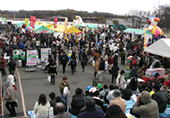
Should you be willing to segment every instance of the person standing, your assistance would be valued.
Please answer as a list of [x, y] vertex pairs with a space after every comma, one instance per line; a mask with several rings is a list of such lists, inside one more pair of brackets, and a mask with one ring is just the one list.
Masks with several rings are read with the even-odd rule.
[[15, 71], [16, 63], [12, 56], [10, 56], [10, 59], [7, 65], [8, 66], [10, 67], [8, 69], [10, 74], [11, 71]]
[[85, 68], [86, 65], [87, 67], [88, 58], [86, 54], [83, 58], [82, 62], [81, 60], [82, 72], [84, 72]]
[[134, 78], [133, 76], [129, 84], [130, 85], [130, 89], [133, 91], [132, 94], [133, 95], [134, 94], [138, 95], [138, 93], [139, 93], [137, 84], [138, 82], [137, 77], [138, 79], [138, 75], [136, 75], [138, 74], [134, 75]]
[[13, 86], [11, 86], [9, 81], [7, 81], [5, 82], [6, 90], [6, 95], [3, 99], [2, 97], [2, 101], [5, 100], [6, 100], [6, 105], [5, 105], [8, 110], [10, 113], [10, 117], [16, 116], [16, 114], [15, 107], [14, 107], [16, 103], [15, 101], [16, 97], [16, 94]]
[[104, 75], [105, 67], [105, 62], [102, 57], [99, 65], [99, 82], [103, 82]]
[[99, 57], [95, 64], [95, 69], [93, 79], [95, 79], [98, 71], [99, 69], [99, 64], [101, 59]]
[[65, 75], [63, 78], [63, 81], [59, 83], [60, 95], [60, 96], [62, 100], [63, 102], [64, 100], [64, 102], [67, 106], [68, 100], [68, 95], [64, 96], [64, 92], [63, 94], [64, 90], [65, 89], [63, 88], [68, 87], [68, 90], [70, 90], [70, 85], [67, 81], [68, 79]]
[[26, 66], [25, 53], [26, 50], [24, 49], [22, 49], [20, 57], [22, 61], [22, 67], [25, 67]]
[[19, 57], [20, 53], [18, 49], [16, 47], [14, 51], [13, 49], [13, 58], [15, 59], [16, 65], [17, 67], [19, 63], [18, 60], [19, 62]]
[[116, 82], [117, 86], [118, 86], [122, 89], [124, 89], [124, 87], [126, 83], [125, 79], [124, 78], [124, 72], [125, 74], [124, 70], [121, 70], [121, 71], [116, 80]]
[[55, 63], [52, 63], [49, 68], [48, 73], [50, 77], [51, 75], [51, 82], [54, 86], [55, 82], [55, 75], [57, 75], [58, 74], [56, 70], [56, 66]]
[[112, 68], [112, 83], [115, 82], [118, 74], [119, 67], [116, 62], [115, 64], [114, 62], [114, 66]]
[[6, 69], [6, 61], [4, 57], [4, 54], [1, 54], [0, 63], [0, 71], [2, 71], [2, 75], [5, 76], [6, 74], [5, 67]]
[[74, 74], [75, 69], [76, 65], [76, 61], [72, 55], [69, 65], [68, 63], [68, 66], [71, 66], [72, 74]]
[[61, 63], [63, 68], [63, 73], [65, 73], [65, 71], [66, 65], [68, 61], [68, 57], [64, 51], [63, 54], [60, 58]]
[[126, 53], [124, 49], [120, 54], [121, 60], [121, 64], [125, 65], [123, 64], [125, 64], [125, 59]]
[[111, 54], [108, 58], [108, 70], [110, 74], [111, 72], [111, 70], [113, 66], [114, 59], [112, 55]]

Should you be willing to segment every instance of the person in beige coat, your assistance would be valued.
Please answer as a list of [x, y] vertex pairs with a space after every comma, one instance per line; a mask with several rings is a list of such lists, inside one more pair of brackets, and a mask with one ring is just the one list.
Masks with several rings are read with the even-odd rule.
[[16, 97], [16, 94], [13, 86], [11, 86], [9, 81], [7, 81], [5, 82], [6, 90], [6, 95], [3, 99], [2, 97], [2, 100], [6, 100], [6, 105], [5, 105], [8, 110], [10, 113], [10, 117], [16, 116], [16, 114], [15, 107], [14, 107], [16, 103], [15, 101]]
[[95, 65], [94, 77], [92, 78], [96, 78], [96, 75], [99, 69], [99, 66], [101, 58], [98, 58], [98, 59], [95, 64]]
[[112, 101], [110, 102], [109, 107], [113, 105], [118, 105], [122, 110], [124, 114], [126, 110], [126, 101], [125, 100], [121, 98], [121, 91], [119, 89], [115, 89], [113, 93], [113, 97], [114, 97]]
[[125, 79], [124, 78], [124, 72], [125, 74], [124, 70], [121, 70], [121, 71], [116, 80], [116, 85], [120, 87], [122, 89], [124, 89], [124, 87], [126, 83]]
[[137, 97], [137, 101], [133, 107], [130, 111], [130, 113], [137, 116], [137, 115], [141, 117], [139, 118], [159, 118], [159, 114], [158, 105], [156, 101], [152, 99], [151, 98], [150, 93], [148, 91], [144, 91]]

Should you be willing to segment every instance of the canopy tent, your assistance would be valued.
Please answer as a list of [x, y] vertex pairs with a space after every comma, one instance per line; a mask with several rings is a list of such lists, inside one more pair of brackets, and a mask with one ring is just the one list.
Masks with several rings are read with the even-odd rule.
[[53, 33], [55, 32], [51, 30], [43, 25], [35, 25], [34, 31], [32, 32], [37, 33]]
[[[132, 33], [137, 35], [141, 35], [145, 33], [145, 30], [141, 29], [135, 29], [129, 28], [123, 31], [126, 33]], [[151, 35], [153, 34], [148, 30], [146, 30], [147, 35], [148, 34], [152, 34]]]
[[18, 27], [22, 27], [22, 26], [24, 23], [25, 22], [20, 22], [16, 24]]
[[43, 23], [40, 25], [43, 25], [48, 28], [53, 27], [54, 27], [54, 25], [49, 23]]
[[[53, 26], [48, 29], [50, 29], [56, 32], [64, 32], [65, 31], [65, 27], [66, 26], [62, 25], [57, 24], [57, 28], [53, 28], [55, 27]], [[80, 30], [73, 26], [67, 25], [67, 32], [68, 32], [72, 33], [70, 32], [77, 33], [82, 32]]]
[[160, 39], [154, 43], [150, 45], [150, 46], [143, 50], [146, 52], [151, 53], [157, 55], [159, 55], [165, 57], [170, 58], [170, 39], [167, 39], [164, 38]]
[[85, 27], [90, 28], [98, 28], [98, 26], [96, 25], [88, 25]]
[[[82, 27], [84, 25], [80, 24], [79, 24], [79, 27]], [[76, 26], [77, 28], [78, 24], [75, 24], [75, 28]]]

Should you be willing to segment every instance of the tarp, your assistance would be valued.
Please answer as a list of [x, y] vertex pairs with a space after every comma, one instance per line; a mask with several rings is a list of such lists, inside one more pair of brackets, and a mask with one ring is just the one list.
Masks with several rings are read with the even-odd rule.
[[151, 53], [157, 55], [159, 55], [165, 57], [170, 58], [170, 39], [167, 39], [164, 38], [160, 39], [152, 44], [148, 47], [145, 49], [143, 50], [146, 52]]
[[34, 32], [35, 33], [53, 33], [55, 32], [49, 29], [43, 25], [35, 25]]
[[73, 26], [71, 27], [70, 27], [67, 31], [71, 33], [74, 32], [72, 33], [77, 33], [82, 32], [80, 30]]
[[[129, 28], [123, 31], [126, 33], [131, 33], [139, 35], [141, 35], [145, 33], [145, 30], [141, 29], [137, 29]], [[147, 35], [148, 34], [152, 34], [151, 35], [153, 34], [148, 30], [146, 30]]]
[[98, 28], [98, 26], [96, 25], [88, 25], [85, 27], [90, 28]]

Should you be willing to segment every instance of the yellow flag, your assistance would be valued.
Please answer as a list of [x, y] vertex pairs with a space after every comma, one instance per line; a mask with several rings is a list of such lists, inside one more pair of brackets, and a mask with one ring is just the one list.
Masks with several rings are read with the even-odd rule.
[[25, 19], [25, 25], [28, 26], [29, 20], [30, 19]]

